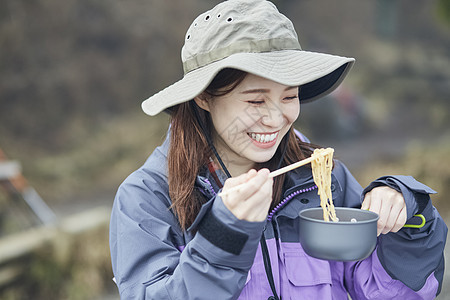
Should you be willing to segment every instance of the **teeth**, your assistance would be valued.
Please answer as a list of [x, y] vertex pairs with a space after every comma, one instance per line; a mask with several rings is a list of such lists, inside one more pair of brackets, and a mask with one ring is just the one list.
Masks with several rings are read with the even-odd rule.
[[272, 141], [277, 137], [277, 133], [269, 134], [261, 134], [249, 133], [250, 137], [256, 141], [262, 143], [267, 143]]

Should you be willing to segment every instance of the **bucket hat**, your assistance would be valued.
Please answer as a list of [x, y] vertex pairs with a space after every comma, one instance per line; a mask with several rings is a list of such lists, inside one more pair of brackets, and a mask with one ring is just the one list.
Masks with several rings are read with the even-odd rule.
[[187, 31], [181, 53], [184, 74], [183, 78], [142, 102], [142, 110], [149, 115], [155, 115], [172, 106], [191, 100], [203, 92], [219, 71], [226, 68], [234, 68], [289, 86], [301, 86], [299, 97], [301, 102], [313, 101], [333, 91], [341, 82], [347, 74], [354, 62], [353, 58], [339, 56], [302, 50], [297, 34], [291, 21], [277, 10], [276, 6], [269, 1], [261, 0], [228, 0], [217, 5], [213, 8], [197, 17]]

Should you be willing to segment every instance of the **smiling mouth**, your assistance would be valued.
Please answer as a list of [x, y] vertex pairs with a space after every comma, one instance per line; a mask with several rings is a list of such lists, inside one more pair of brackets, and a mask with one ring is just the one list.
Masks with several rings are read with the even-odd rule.
[[259, 143], [268, 143], [272, 142], [277, 138], [278, 134], [278, 132], [273, 133], [266, 134], [260, 133], [248, 133], [248, 136], [255, 141]]

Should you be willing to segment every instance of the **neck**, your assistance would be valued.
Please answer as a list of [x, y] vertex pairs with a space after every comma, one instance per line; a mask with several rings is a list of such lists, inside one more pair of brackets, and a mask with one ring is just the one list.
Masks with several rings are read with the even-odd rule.
[[[222, 161], [227, 169], [233, 178], [234, 177], [238, 176], [247, 172], [251, 169], [255, 167], [255, 163], [242, 158], [237, 156], [231, 155], [230, 156], [226, 155], [227, 156], [221, 156]], [[217, 166], [221, 166], [216, 157], [214, 157], [214, 162]], [[223, 152], [217, 152], [220, 153], [225, 153]]]
[[238, 176], [247, 172], [254, 167], [254, 166], [253, 162], [252, 164], [232, 164], [226, 165], [228, 170], [233, 177], [234, 177]]

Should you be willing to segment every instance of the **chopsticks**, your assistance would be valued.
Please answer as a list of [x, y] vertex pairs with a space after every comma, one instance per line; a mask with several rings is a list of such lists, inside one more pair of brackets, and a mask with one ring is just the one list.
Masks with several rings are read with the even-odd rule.
[[[287, 172], [295, 169], [299, 167], [307, 164], [310, 163], [317, 158], [318, 155], [324, 155], [328, 153], [333, 150], [329, 148], [324, 151], [318, 154], [314, 153], [310, 157], [297, 162], [284, 167], [274, 171], [269, 174], [269, 178], [273, 178]], [[220, 196], [225, 196], [231, 192], [233, 192], [239, 190], [240, 186], [241, 185], [238, 185], [224, 192], [219, 193]]]
[[301, 166], [305, 165], [311, 162], [317, 157], [314, 156], [312, 156], [310, 157], [297, 162], [284, 167], [274, 171], [269, 174], [269, 178], [273, 178], [287, 172], [297, 168]]

